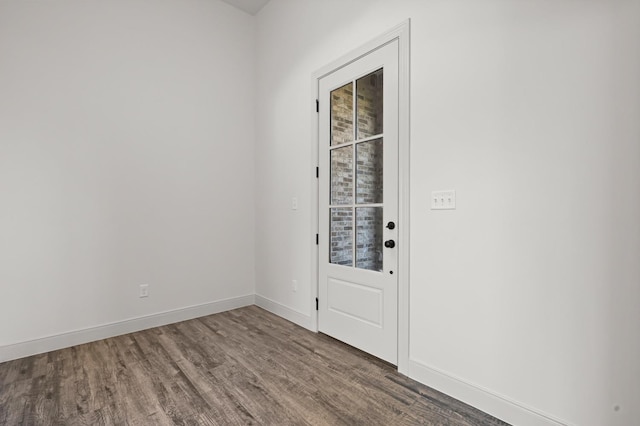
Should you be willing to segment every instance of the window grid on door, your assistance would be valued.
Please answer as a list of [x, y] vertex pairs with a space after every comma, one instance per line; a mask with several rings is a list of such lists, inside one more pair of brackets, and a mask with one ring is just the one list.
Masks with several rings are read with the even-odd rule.
[[331, 128], [328, 152], [330, 156], [331, 172], [330, 186], [329, 259], [330, 263], [371, 270], [382, 271], [382, 223], [383, 219], [382, 166], [383, 154], [382, 97], [383, 69], [378, 69], [331, 91], [330, 98], [330, 111]]

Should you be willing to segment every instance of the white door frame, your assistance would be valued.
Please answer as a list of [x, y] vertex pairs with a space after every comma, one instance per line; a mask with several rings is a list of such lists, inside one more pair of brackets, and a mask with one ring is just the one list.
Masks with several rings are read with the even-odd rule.
[[311, 298], [310, 302], [311, 318], [311, 329], [318, 332], [318, 313], [316, 309], [316, 302], [318, 295], [318, 276], [319, 268], [318, 247], [316, 243], [316, 236], [319, 232], [318, 217], [319, 190], [316, 172], [319, 162], [319, 120], [315, 102], [319, 97], [319, 80], [323, 77], [388, 43], [397, 39], [399, 44], [399, 102], [398, 117], [399, 133], [398, 137], [399, 165], [398, 243], [397, 247], [399, 256], [398, 273], [398, 371], [408, 376], [409, 356], [409, 247], [409, 227], [410, 223], [409, 210], [409, 174], [410, 158], [409, 153], [410, 119], [410, 19], [407, 20], [373, 40], [343, 56], [312, 74], [311, 85], [312, 99], [310, 103], [312, 116], [311, 155], [311, 271]]

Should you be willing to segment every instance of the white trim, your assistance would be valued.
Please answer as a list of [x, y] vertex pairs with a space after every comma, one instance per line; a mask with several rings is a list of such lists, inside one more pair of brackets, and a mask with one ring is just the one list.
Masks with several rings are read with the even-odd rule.
[[398, 371], [403, 374], [407, 374], [408, 370], [410, 345], [409, 335], [410, 321], [410, 255], [409, 251], [410, 245], [410, 201], [410, 20], [408, 20], [398, 28], [399, 52], [399, 67], [398, 128], [399, 132], [398, 139], [399, 148], [398, 157], [399, 165], [398, 170], [399, 174], [398, 189], [398, 215], [399, 219], [398, 230], [399, 235], [398, 242], [399, 257], [398, 272]]
[[[311, 83], [312, 104], [311, 113], [311, 168], [313, 172], [311, 180], [311, 235], [319, 233], [318, 216], [318, 179], [316, 179], [315, 170], [319, 163], [318, 152], [319, 145], [318, 138], [319, 125], [315, 102], [319, 97], [319, 79], [355, 61], [371, 52], [396, 39], [399, 41], [399, 122], [399, 228], [398, 251], [399, 255], [398, 296], [398, 372], [407, 375], [409, 368], [409, 226], [409, 183], [410, 109], [410, 18], [380, 36], [323, 67], [312, 74]], [[309, 329], [318, 332], [318, 317], [315, 305], [318, 294], [318, 249], [313, 236], [312, 240], [311, 261], [311, 320]]]
[[0, 346], [0, 362], [2, 362], [65, 348], [77, 345], [160, 326], [179, 322], [222, 312], [255, 304], [255, 295], [248, 295], [211, 302], [163, 312], [81, 329], [8, 345]]
[[570, 423], [497, 393], [478, 385], [474, 384], [448, 373], [415, 360], [409, 359], [409, 377], [489, 414], [511, 424], [518, 425], [541, 426], [575, 426]]
[[[409, 35], [410, 19], [407, 19], [395, 27], [365, 44], [340, 57], [336, 60], [318, 70], [312, 74], [312, 79], [314, 90], [314, 95], [317, 94], [317, 81], [323, 77], [357, 60], [371, 52], [392, 41]], [[318, 98], [314, 96], [314, 102]], [[315, 112], [315, 103], [314, 110]]]
[[[309, 316], [260, 295], [252, 294], [163, 312], [68, 332], [13, 344], [0, 346], [0, 363], [12, 360], [125, 334], [214, 314], [252, 305], [256, 305], [283, 318], [312, 331], [317, 331], [317, 324], [313, 321], [316, 315]], [[532, 426], [576, 426], [570, 423], [519, 402], [414, 359], [407, 359], [406, 364], [409, 377], [511, 424], [524, 424]]]
[[318, 280], [319, 268], [318, 261], [319, 251], [316, 236], [319, 231], [319, 179], [316, 171], [319, 166], [318, 142], [319, 134], [319, 114], [316, 108], [316, 103], [319, 98], [319, 77], [312, 77], [311, 84], [312, 104], [311, 111], [311, 142], [310, 146], [311, 172], [310, 214], [311, 218], [310, 229], [311, 238], [310, 281], [310, 312], [312, 312], [310, 326], [310, 330], [318, 333], [318, 318], [316, 306], [316, 302], [318, 297]]
[[260, 307], [291, 322], [309, 330], [314, 331], [312, 325], [312, 317], [290, 308], [284, 305], [262, 296], [255, 294], [255, 304]]

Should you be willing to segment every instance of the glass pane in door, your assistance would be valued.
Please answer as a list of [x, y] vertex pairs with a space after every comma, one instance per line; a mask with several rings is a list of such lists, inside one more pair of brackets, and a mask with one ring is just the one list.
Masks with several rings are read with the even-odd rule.
[[331, 208], [330, 217], [330, 241], [329, 252], [330, 263], [348, 266], [352, 266], [353, 262], [353, 243], [352, 239], [353, 221], [353, 210], [350, 208]]
[[338, 205], [351, 204], [353, 201], [353, 150], [352, 145], [346, 147], [338, 148], [331, 150], [331, 183], [331, 199], [330, 201], [331, 205]]
[[382, 271], [383, 267], [383, 251], [382, 247], [383, 221], [383, 209], [380, 207], [364, 207], [362, 208], [356, 208], [356, 267], [376, 271]]
[[383, 133], [383, 69], [380, 69], [361, 78], [356, 81], [357, 97], [357, 139], [361, 139]]
[[375, 140], [358, 143], [356, 147], [356, 203], [362, 204], [383, 203], [383, 139], [377, 139]]
[[354, 141], [353, 120], [353, 111], [354, 107], [353, 96], [353, 82], [331, 91], [330, 101], [331, 103], [331, 144], [332, 146]]

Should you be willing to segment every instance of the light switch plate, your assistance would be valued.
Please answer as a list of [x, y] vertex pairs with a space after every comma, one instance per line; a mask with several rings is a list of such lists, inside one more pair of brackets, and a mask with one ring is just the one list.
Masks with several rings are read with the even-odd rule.
[[431, 210], [448, 210], [456, 208], [456, 195], [455, 190], [441, 190], [439, 191], [433, 191], [431, 194]]
[[141, 284], [139, 287], [139, 297], [141, 298], [145, 298], [149, 296], [149, 285], [147, 284]]
[[293, 210], [297, 210], [298, 208], [298, 201], [297, 197], [293, 197], [292, 200], [291, 205], [291, 209]]

